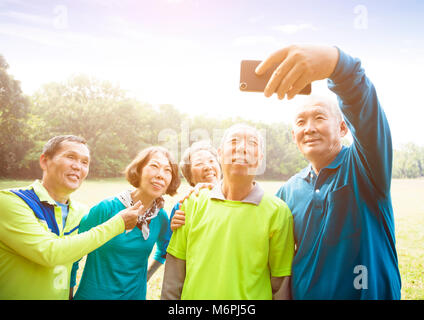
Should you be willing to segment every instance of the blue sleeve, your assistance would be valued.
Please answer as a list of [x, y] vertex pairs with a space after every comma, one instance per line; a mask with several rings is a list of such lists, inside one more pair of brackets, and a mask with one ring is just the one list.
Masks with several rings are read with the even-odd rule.
[[328, 80], [328, 88], [338, 96], [338, 102], [347, 124], [351, 132], [353, 139], [352, 151], [357, 161], [361, 162], [372, 182], [375, 189], [385, 195], [390, 191], [391, 176], [392, 170], [392, 159], [393, 155], [391, 135], [389, 125], [385, 114], [379, 103], [374, 85], [371, 82], [366, 76], [359, 59], [347, 55], [339, 48], [339, 60], [333, 73]]
[[170, 239], [171, 236], [170, 221], [166, 212], [164, 209], [161, 209], [159, 213], [159, 217], [161, 220], [161, 228], [156, 244], [156, 249], [154, 257], [154, 259], [162, 264], [166, 263], [165, 262], [166, 256], [166, 252]]
[[[91, 208], [88, 214], [83, 217], [80, 222], [78, 234], [87, 231], [96, 226], [108, 220], [105, 218], [105, 214], [106, 210], [105, 210], [103, 202], [102, 202], [97, 205]], [[76, 284], [77, 271], [78, 271], [80, 260], [74, 262], [72, 267], [70, 281], [70, 288], [73, 288]]]
[[284, 201], [283, 191], [283, 187], [284, 186], [280, 187], [281, 188], [277, 191], [276, 196]]
[[179, 210], [181, 206], [181, 203], [177, 202], [173, 208], [171, 212], [171, 214], [169, 220], [171, 221], [177, 209], [178, 210]]
[[79, 232], [80, 233], [87, 231], [88, 231], [92, 228], [97, 226], [107, 221], [110, 217], [110, 211], [112, 210], [108, 210], [108, 204], [105, 202], [107, 201], [103, 201], [101, 202], [90, 209], [89, 213], [82, 218], [80, 223]]
[[170, 227], [171, 221], [173, 217], [174, 216], [176, 211], [180, 209], [181, 205], [181, 203], [177, 202], [173, 208], [171, 212], [171, 214], [169, 220], [169, 225], [168, 238], [168, 242], [170, 241], [172, 234], [173, 233]]

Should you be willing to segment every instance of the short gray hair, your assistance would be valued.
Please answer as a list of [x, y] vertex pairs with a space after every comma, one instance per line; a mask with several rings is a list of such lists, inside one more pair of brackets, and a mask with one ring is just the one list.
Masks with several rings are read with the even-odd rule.
[[[326, 96], [312, 95], [311, 95], [304, 101], [305, 102], [296, 109], [298, 109], [302, 108], [306, 106], [312, 106], [317, 105], [328, 108], [328, 109], [336, 118], [339, 122], [343, 121], [344, 119], [337, 101], [336, 100]], [[293, 120], [296, 120], [297, 114], [299, 112], [296, 112]]]

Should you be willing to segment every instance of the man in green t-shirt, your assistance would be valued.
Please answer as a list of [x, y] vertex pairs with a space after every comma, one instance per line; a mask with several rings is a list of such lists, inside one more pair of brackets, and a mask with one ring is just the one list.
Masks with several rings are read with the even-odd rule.
[[218, 151], [224, 179], [210, 191], [206, 189], [202, 190], [197, 197], [193, 195], [183, 203], [182, 208], [186, 215], [185, 225], [174, 232], [169, 245], [162, 290], [162, 299], [184, 299], [193, 300], [202, 299], [257, 300], [290, 298], [289, 279], [294, 251], [293, 226], [292, 214], [286, 204], [275, 196], [264, 191], [254, 179], [263, 158], [264, 139], [255, 128], [241, 124], [233, 126], [226, 130]]

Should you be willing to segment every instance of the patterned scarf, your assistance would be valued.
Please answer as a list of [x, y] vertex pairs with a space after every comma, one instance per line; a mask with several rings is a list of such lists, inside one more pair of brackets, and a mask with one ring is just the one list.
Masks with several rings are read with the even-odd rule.
[[[151, 207], [146, 210], [144, 214], [138, 216], [137, 227], [142, 231], [143, 237], [146, 241], [148, 239], [150, 231], [149, 226], [150, 221], [157, 216], [160, 210], [164, 205], [164, 201], [163, 197], [158, 197], [160, 198], [155, 199]], [[131, 190], [127, 190], [118, 194], [117, 198], [123, 203], [126, 208], [130, 207], [134, 205], [131, 195]], [[133, 230], [132, 229], [125, 232], [127, 233]]]

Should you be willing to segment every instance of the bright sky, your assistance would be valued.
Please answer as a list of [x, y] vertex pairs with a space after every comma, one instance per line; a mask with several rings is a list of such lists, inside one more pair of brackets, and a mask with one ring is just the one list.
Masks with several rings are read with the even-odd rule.
[[[244, 59], [262, 60], [275, 51], [289, 44], [321, 44], [336, 45], [346, 52], [361, 59], [367, 74], [376, 87], [380, 101], [386, 112], [391, 126], [395, 147], [410, 141], [423, 146], [424, 100], [422, 96], [424, 67], [424, 1], [387, 1], [367, 0], [359, 1], [313, 0], [307, 1], [261, 0], [74, 0], [51, 1], [0, 0], [0, 52], [10, 65], [9, 72], [20, 81], [24, 93], [31, 94], [45, 83], [65, 80], [74, 74], [83, 73], [118, 84], [139, 100], [155, 105], [170, 103], [184, 113], [199, 114], [222, 118], [239, 115], [246, 119], [268, 122], [290, 121], [295, 104], [301, 103], [301, 97], [290, 101], [279, 101], [275, 96], [268, 100], [260, 93], [243, 93], [238, 90], [240, 61]], [[331, 95], [324, 80], [313, 84], [313, 92], [323, 95]]]

